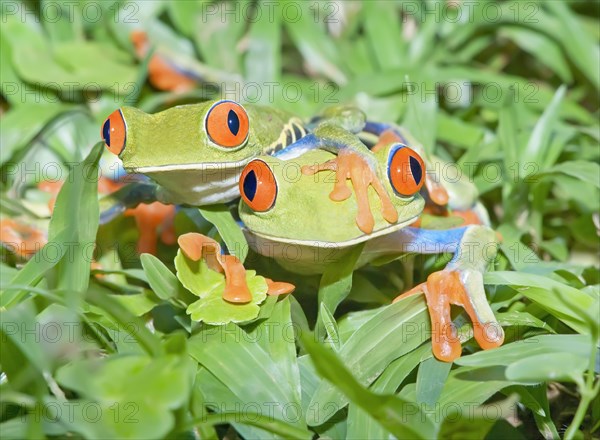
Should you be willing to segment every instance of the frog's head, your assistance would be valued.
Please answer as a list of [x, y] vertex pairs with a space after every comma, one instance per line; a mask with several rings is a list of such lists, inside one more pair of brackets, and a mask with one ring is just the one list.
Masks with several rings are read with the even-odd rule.
[[238, 103], [227, 100], [220, 100], [179, 106], [154, 114], [147, 114], [140, 110], [130, 107], [123, 107], [113, 112], [106, 120], [102, 128], [102, 137], [108, 149], [120, 157], [126, 170], [142, 173], [197, 169], [196, 166], [208, 166], [216, 164], [226, 166], [241, 166], [260, 151], [261, 147], [253, 138], [247, 111]]
[[365, 235], [356, 224], [357, 208], [355, 196], [343, 201], [333, 201], [328, 197], [335, 178], [333, 172], [323, 172], [313, 175], [304, 175], [301, 171], [302, 166], [322, 163], [332, 158], [332, 154], [321, 150], [311, 151], [295, 159], [286, 161], [270, 156], [262, 156], [250, 162], [241, 174], [239, 187], [242, 198], [239, 211], [241, 219], [252, 233], [275, 241], [313, 246], [319, 246], [323, 243], [334, 243], [338, 246], [349, 246], [399, 229], [415, 221], [424, 208], [424, 201], [419, 192], [425, 178], [425, 171], [423, 162], [416, 152], [402, 144], [393, 143], [375, 152], [382, 183], [398, 213], [398, 221], [393, 224], [388, 223], [381, 214], [381, 203], [373, 188], [369, 188], [369, 200], [376, 225], [371, 234]]

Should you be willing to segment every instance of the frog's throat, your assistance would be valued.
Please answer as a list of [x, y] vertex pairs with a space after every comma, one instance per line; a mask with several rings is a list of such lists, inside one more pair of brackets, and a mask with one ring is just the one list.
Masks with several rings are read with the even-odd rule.
[[171, 164], [154, 166], [126, 167], [128, 171], [141, 174], [162, 172], [177, 171], [210, 171], [227, 170], [244, 167], [253, 157], [249, 157], [235, 162], [207, 162], [183, 164]]
[[278, 237], [254, 231], [248, 231], [253, 235], [269, 240], [281, 243], [314, 247], [325, 247], [330, 248], [333, 246], [336, 248], [340, 248], [349, 247], [382, 236], [390, 234], [407, 226], [415, 222], [421, 214], [421, 212], [415, 216], [405, 221], [396, 223], [392, 225], [386, 226], [373, 232], [370, 234], [362, 234], [361, 236], [351, 239], [343, 241], [310, 240], [302, 240]]

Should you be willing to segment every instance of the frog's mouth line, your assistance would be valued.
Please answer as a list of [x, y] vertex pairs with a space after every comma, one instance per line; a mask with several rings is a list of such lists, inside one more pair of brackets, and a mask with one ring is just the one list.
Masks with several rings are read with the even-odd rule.
[[336, 248], [340, 248], [349, 247], [380, 236], [387, 235], [403, 228], [411, 224], [418, 219], [421, 214], [419, 214], [405, 221], [384, 227], [370, 234], [365, 235], [349, 240], [338, 242], [311, 240], [303, 240], [278, 237], [250, 230], [246, 226], [245, 231], [250, 234], [265, 239], [281, 243], [313, 247]]
[[202, 163], [180, 164], [174, 164], [153, 166], [131, 167], [129, 168], [132, 172], [145, 174], [144, 173], [166, 172], [173, 171], [210, 171], [210, 172], [240, 168], [244, 167], [253, 158], [249, 158], [236, 162], [208, 162]]

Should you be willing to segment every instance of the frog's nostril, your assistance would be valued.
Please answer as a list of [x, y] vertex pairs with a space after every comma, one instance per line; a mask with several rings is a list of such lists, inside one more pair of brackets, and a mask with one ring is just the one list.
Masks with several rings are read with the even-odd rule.
[[114, 154], [119, 155], [125, 147], [126, 139], [126, 125], [121, 109], [115, 111], [107, 118], [102, 127], [101, 134], [102, 138], [105, 143], [107, 148]]

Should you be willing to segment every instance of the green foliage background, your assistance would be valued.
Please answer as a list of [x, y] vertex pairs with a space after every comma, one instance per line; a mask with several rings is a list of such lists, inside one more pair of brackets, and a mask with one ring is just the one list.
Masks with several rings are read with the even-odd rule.
[[[600, 77], [598, 2], [455, 2], [411, 1], [226, 3], [154, 0], [133, 2], [3, 2], [0, 32], [2, 218], [13, 218], [48, 230], [50, 244], [27, 263], [3, 249], [1, 271], [0, 433], [3, 438], [79, 437], [86, 438], [235, 438], [310, 438], [316, 435], [333, 438], [537, 438], [588, 438], [599, 435], [600, 415], [597, 347], [599, 334], [598, 244], [600, 169], [598, 110]], [[484, 353], [467, 341], [464, 356], [451, 366], [432, 359], [428, 318], [423, 299], [411, 298], [390, 306], [390, 299], [444, 264], [444, 258], [411, 257], [351, 273], [347, 260], [320, 277], [302, 277], [284, 272], [271, 262], [250, 253], [247, 262], [261, 274], [294, 282], [299, 287], [293, 297], [266, 303], [260, 320], [248, 326], [213, 327], [193, 325], [185, 315], [180, 288], [171, 271], [174, 249], [161, 245], [159, 259], [140, 261], [133, 247], [137, 232], [131, 219], [120, 219], [98, 228], [97, 184], [90, 177], [98, 166], [106, 173], [115, 169], [96, 141], [103, 118], [124, 103], [148, 112], [224, 94], [233, 99], [265, 103], [309, 118], [329, 104], [356, 103], [374, 120], [403, 123], [433, 152], [458, 164], [475, 181], [495, 227], [503, 235], [502, 253], [485, 279], [489, 300], [508, 336], [504, 347]], [[147, 83], [145, 59], [137, 60], [128, 36], [133, 29], [145, 29], [157, 51], [203, 80], [195, 90], [181, 94], [158, 92]], [[175, 219], [178, 232], [197, 230], [232, 243], [240, 233], [226, 223], [227, 211], [182, 210]], [[56, 164], [65, 180], [51, 221], [46, 206], [48, 196], [34, 187], [40, 180], [56, 178]], [[89, 257], [94, 242], [104, 277], [90, 277]], [[469, 325], [461, 314], [455, 320], [468, 341]], [[330, 306], [317, 306], [317, 292]], [[318, 317], [319, 335], [309, 333]], [[351, 287], [347, 302], [334, 309]]]

